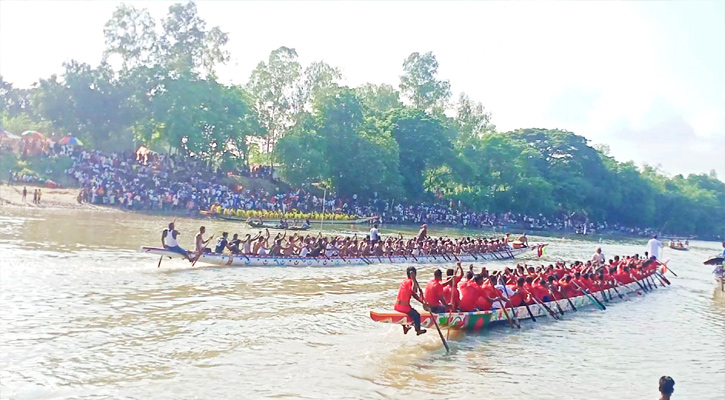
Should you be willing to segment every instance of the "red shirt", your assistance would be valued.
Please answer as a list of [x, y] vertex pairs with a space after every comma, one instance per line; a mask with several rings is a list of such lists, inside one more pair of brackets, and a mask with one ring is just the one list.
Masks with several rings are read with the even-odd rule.
[[625, 272], [626, 271], [622, 271], [615, 274], [614, 273], [614, 277], [618, 283], [622, 284], [622, 285], [630, 283], [633, 281], [629, 273]]
[[581, 293], [572, 282], [561, 282], [561, 286], [563, 290], [567, 297], [572, 298], [570, 297], [575, 297], [581, 295]]
[[475, 307], [477, 301], [480, 295], [481, 288], [473, 280], [469, 280], [462, 284], [460, 288], [461, 296], [460, 302], [460, 306], [461, 310], [468, 312], [473, 311]]
[[488, 282], [482, 285], [480, 290], [480, 294], [478, 299], [476, 303], [476, 308], [483, 310], [490, 310], [492, 307], [492, 302], [489, 298], [497, 299], [500, 293]]
[[553, 283], [553, 287], [551, 290], [555, 299], [557, 300], [561, 300], [562, 298], [562, 296], [559, 290], [561, 288], [559, 284], [555, 282]]
[[[457, 277], [454, 285], [447, 284], [443, 288], [444, 299], [452, 306], [456, 306], [459, 302], [459, 293], [456, 283], [457, 284], [459, 280]], [[450, 293], [453, 289], [453, 295]]]
[[535, 283], [531, 288], [530, 290], [533, 295], [540, 301], [544, 301], [544, 297], [551, 297], [550, 293], [549, 293], [548, 289], [539, 284]]
[[510, 296], [510, 299], [514, 307], [522, 306], [523, 302], [523, 297], [522, 293], [517, 286], [511, 285], [507, 285], [507, 287], [516, 293]]
[[441, 301], [441, 297], [444, 296], [444, 288], [439, 281], [433, 279], [427, 283], [425, 290], [424, 296], [426, 301], [431, 307], [443, 305]]
[[409, 278], [401, 282], [399, 287], [399, 291], [395, 305], [394, 310], [399, 312], [406, 313], [410, 312], [411, 308], [410, 306], [410, 302], [413, 292], [413, 280]]

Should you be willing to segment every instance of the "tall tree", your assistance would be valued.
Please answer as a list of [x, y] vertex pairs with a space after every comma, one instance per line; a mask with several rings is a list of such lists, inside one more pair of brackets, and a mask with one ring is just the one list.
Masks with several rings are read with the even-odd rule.
[[299, 114], [311, 111], [315, 99], [337, 88], [342, 75], [340, 70], [323, 62], [312, 62], [305, 70], [296, 84], [294, 101], [293, 106], [293, 114]]
[[208, 74], [213, 74], [215, 65], [229, 61], [229, 53], [224, 48], [228, 41], [228, 34], [224, 32], [217, 26], [207, 30], [206, 22], [198, 15], [197, 8], [194, 2], [190, 1], [185, 4], [175, 4], [169, 7], [169, 14], [162, 20], [163, 32], [159, 43], [160, 55], [162, 62], [173, 70], [181, 73], [200, 70]]
[[147, 10], [140, 10], [130, 5], [122, 4], [117, 7], [112, 16], [104, 26], [104, 34], [106, 45], [104, 53], [104, 60], [115, 54], [121, 58], [125, 70], [144, 65], [149, 66], [158, 55], [158, 38], [155, 31], [156, 23]]
[[389, 111], [403, 107], [400, 98], [400, 94], [393, 86], [386, 84], [377, 85], [368, 83], [355, 89], [359, 98], [361, 99], [366, 109], [373, 112], [378, 116], [381, 116]]
[[414, 52], [403, 63], [404, 72], [400, 79], [400, 89], [414, 107], [429, 112], [436, 112], [441, 113], [446, 109], [447, 102], [451, 95], [450, 84], [447, 80], [441, 80], [437, 78], [439, 65], [434, 55], [430, 52], [422, 54]]
[[267, 134], [267, 143], [266, 147], [268, 152], [272, 149], [272, 145], [280, 138], [293, 123], [294, 86], [300, 74], [301, 67], [297, 59], [297, 53], [293, 48], [281, 47], [271, 52], [267, 62], [260, 62], [252, 73], [247, 88], [253, 98], [260, 122]]
[[420, 199], [424, 191], [423, 183], [425, 171], [451, 162], [455, 155], [452, 149], [452, 145], [443, 124], [438, 118], [429, 115], [421, 110], [408, 108], [393, 111], [389, 118], [389, 129], [399, 146], [401, 174], [403, 178], [403, 185], [409, 197], [413, 199]]

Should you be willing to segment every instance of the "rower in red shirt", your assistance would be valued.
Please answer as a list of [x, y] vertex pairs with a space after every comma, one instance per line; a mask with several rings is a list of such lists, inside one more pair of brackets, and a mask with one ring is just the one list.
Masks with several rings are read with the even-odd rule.
[[[489, 310], [493, 308], [493, 303], [498, 301], [499, 292], [491, 283], [491, 279], [486, 279], [482, 276], [480, 276], [480, 280], [481, 288], [479, 297], [476, 303], [476, 308], [483, 311], [485, 310]], [[479, 277], [475, 277], [478, 284], [479, 282]]]
[[[418, 291], [414, 282], [417, 272], [415, 268], [411, 266], [406, 269], [407, 279], [401, 282], [396, 302], [394, 308], [396, 311], [407, 314], [413, 321], [417, 336], [426, 333], [426, 329], [421, 329], [421, 318], [419, 313], [411, 307], [410, 303], [411, 297], [422, 303], [424, 302], [415, 291]], [[410, 326], [403, 325], [403, 330], [405, 335], [410, 330]]]
[[567, 274], [560, 282], [561, 287], [567, 297], [571, 298], [574, 297], [579, 296], [583, 293], [573, 284], [572, 280], [573, 280], [571, 275]]
[[[449, 309], [453, 312], [457, 311], [460, 299], [460, 295], [458, 289], [458, 284], [463, 277], [462, 270], [460, 275], [454, 276], [455, 271], [452, 269], [447, 269], [447, 281], [448, 283], [443, 286], [443, 291], [444, 297], [448, 305]], [[459, 268], [461, 263], [458, 263]]]
[[634, 282], [633, 281], [632, 277], [630, 273], [629, 267], [625, 266], [623, 266], [621, 272], [617, 272], [613, 277], [619, 284], [624, 285]]
[[528, 285], [527, 289], [535, 298], [541, 302], [547, 302], [551, 301], [551, 297], [548, 290], [539, 283], [539, 279], [534, 280], [530, 277], [526, 277], [526, 282]]
[[434, 278], [427, 283], [425, 291], [424, 297], [430, 308], [430, 311], [434, 313], [445, 313], [448, 305], [445, 298], [444, 291], [444, 287], [441, 281], [442, 279], [442, 271], [438, 268], [434, 273]]
[[507, 285], [507, 287], [511, 289], [514, 293], [510, 297], [510, 301], [513, 307], [523, 306], [526, 294], [523, 287], [525, 282], [523, 277], [519, 277], [517, 280], [515, 285]]
[[561, 291], [562, 290], [560, 285], [555, 276], [549, 276], [547, 279], [547, 287], [551, 294], [552, 293], [555, 300], [561, 300], [563, 297]]
[[480, 286], [477, 285], [475, 281], [473, 272], [468, 271], [466, 275], [467, 280], [459, 286], [459, 288], [461, 295], [459, 308], [460, 306], [461, 311], [468, 312], [475, 311], [476, 307], [476, 303], [480, 294]]

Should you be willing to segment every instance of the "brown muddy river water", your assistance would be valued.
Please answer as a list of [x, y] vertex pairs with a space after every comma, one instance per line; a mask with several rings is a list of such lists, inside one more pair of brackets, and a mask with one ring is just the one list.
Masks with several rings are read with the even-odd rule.
[[[679, 278], [669, 275], [672, 287], [608, 306], [606, 311], [591, 309], [566, 314], [561, 322], [547, 318], [524, 322], [520, 332], [502, 325], [480, 333], [451, 334], [451, 353], [447, 355], [434, 331], [423, 336], [403, 335], [399, 327], [370, 321], [369, 309], [391, 309], [406, 266], [389, 265], [319, 268], [258, 267], [254, 268], [191, 267], [187, 261], [167, 260], [157, 269], [157, 259], [137, 252], [141, 245], [157, 245], [168, 218], [113, 212], [0, 208], [0, 399], [255, 399], [259, 398], [352, 399], [398, 399], [409, 396], [419, 399], [467, 398], [508, 399], [658, 399], [658, 377], [670, 374], [676, 381], [674, 399], [725, 399], [725, 299], [702, 260], [721, 251], [719, 243], [693, 241], [689, 252], [663, 251]], [[541, 262], [589, 258], [598, 243], [575, 240], [548, 239], [551, 244]], [[190, 247], [194, 231], [203, 223], [209, 233], [249, 231], [241, 225], [222, 221], [178, 219], [182, 247]], [[605, 255], [643, 253], [645, 241], [623, 242], [603, 241]], [[419, 281], [427, 281], [437, 266], [419, 266]], [[489, 270], [515, 264], [507, 260], [488, 263]], [[523, 258], [536, 264], [535, 254]]]

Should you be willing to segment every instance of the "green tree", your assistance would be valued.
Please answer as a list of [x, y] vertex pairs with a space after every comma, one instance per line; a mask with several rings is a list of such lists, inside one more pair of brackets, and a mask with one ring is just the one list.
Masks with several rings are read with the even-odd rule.
[[159, 39], [158, 47], [161, 62], [173, 70], [181, 73], [200, 70], [213, 75], [215, 65], [226, 63], [229, 59], [229, 52], [224, 48], [228, 41], [228, 34], [224, 32], [217, 26], [207, 30], [206, 22], [199, 16], [195, 3], [191, 1], [187, 3], [170, 5], [167, 17], [162, 20], [163, 33]]
[[156, 23], [147, 10], [140, 10], [130, 5], [122, 4], [117, 7], [112, 16], [104, 26], [104, 34], [106, 46], [104, 53], [104, 61], [110, 56], [116, 55], [120, 57], [123, 63], [123, 69], [130, 69], [140, 66], [148, 66], [152, 64], [157, 56], [159, 41], [155, 31]]
[[366, 110], [370, 111], [376, 114], [376, 116], [381, 117], [386, 113], [392, 110], [398, 109], [404, 107], [400, 99], [400, 93], [390, 85], [385, 84], [377, 85], [368, 83], [355, 89], [358, 97], [361, 99]]
[[337, 68], [329, 65], [323, 62], [314, 62], [307, 67], [296, 83], [295, 94], [293, 106], [293, 112], [296, 116], [302, 113], [311, 111], [314, 101], [322, 95], [338, 88], [338, 83], [342, 76], [341, 71]]
[[400, 79], [400, 87], [401, 91], [407, 98], [415, 108], [431, 112], [441, 113], [446, 109], [447, 102], [451, 95], [450, 84], [447, 80], [442, 80], [438, 79], [438, 63], [435, 56], [430, 52], [422, 54], [414, 52], [403, 63], [404, 72]]
[[438, 118], [428, 115], [423, 110], [407, 108], [393, 111], [389, 118], [389, 129], [399, 148], [400, 160], [400, 171], [403, 178], [403, 185], [408, 196], [413, 199], [419, 199], [423, 196], [424, 188], [425, 170], [433, 169], [450, 162], [455, 157], [450, 140], [443, 124]]
[[274, 143], [283, 136], [286, 131], [294, 123], [294, 86], [300, 74], [301, 67], [297, 59], [297, 53], [293, 48], [281, 47], [271, 52], [267, 62], [260, 62], [252, 73], [247, 88], [254, 100], [254, 106], [259, 116], [260, 122], [267, 135], [267, 152], [271, 150]]

